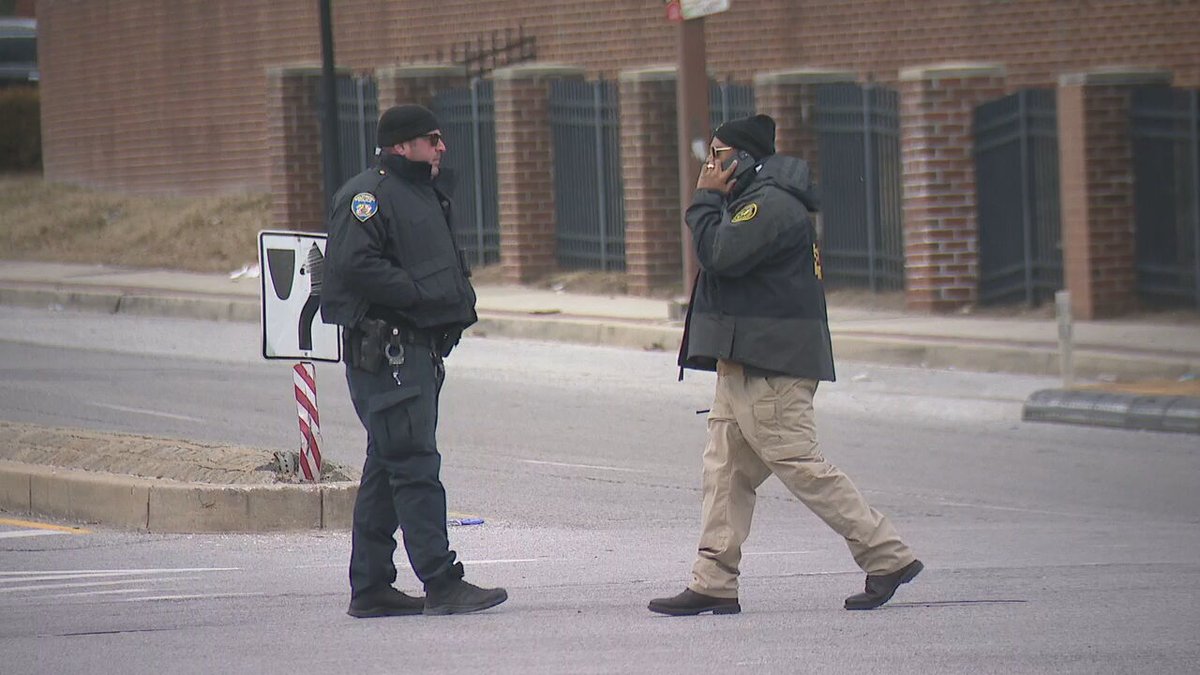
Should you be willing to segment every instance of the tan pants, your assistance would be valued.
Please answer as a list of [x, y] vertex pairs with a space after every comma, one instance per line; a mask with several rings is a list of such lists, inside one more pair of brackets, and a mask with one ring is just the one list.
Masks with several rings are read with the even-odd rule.
[[736, 597], [742, 545], [749, 534], [756, 497], [756, 489], [769, 476], [774, 473], [794, 495], [846, 541], [857, 564], [868, 574], [891, 573], [915, 560], [911, 550], [900, 539], [887, 518], [872, 508], [847, 476], [823, 458], [818, 449], [812, 403], [817, 381], [803, 378], [747, 376], [739, 364], [722, 361], [718, 365], [716, 395], [708, 420], [709, 436], [703, 459], [703, 528], [690, 589], [715, 597]]

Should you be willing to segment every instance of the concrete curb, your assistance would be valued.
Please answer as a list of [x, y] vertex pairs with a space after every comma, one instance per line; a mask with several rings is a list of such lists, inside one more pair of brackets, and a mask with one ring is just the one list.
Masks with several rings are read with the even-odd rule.
[[50, 516], [117, 527], [167, 533], [264, 532], [316, 529], [350, 529], [357, 482], [341, 482], [318, 485], [215, 485], [151, 479], [6, 461], [0, 461], [0, 508], [12, 512]]
[[1037, 391], [1028, 398], [1023, 406], [1022, 419], [1026, 421], [1052, 422], [1131, 429], [1200, 434], [1200, 397], [1149, 395], [1083, 390], [1050, 389]]
[[166, 295], [131, 291], [96, 289], [90, 290], [51, 288], [41, 286], [1, 286], [0, 291], [0, 304], [6, 305], [41, 308], [51, 307], [124, 314], [248, 322], [259, 322], [262, 309], [257, 302], [235, 297], [190, 296], [185, 294]]

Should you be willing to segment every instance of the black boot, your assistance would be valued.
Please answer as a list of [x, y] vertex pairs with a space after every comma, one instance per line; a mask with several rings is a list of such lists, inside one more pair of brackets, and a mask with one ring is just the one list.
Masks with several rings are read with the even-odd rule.
[[383, 586], [372, 589], [352, 598], [347, 613], [351, 616], [357, 618], [373, 618], [389, 616], [401, 616], [422, 614], [426, 599], [422, 597], [412, 597], [390, 586]]
[[894, 573], [882, 575], [867, 575], [864, 592], [850, 596], [845, 601], [845, 609], [850, 610], [867, 610], [877, 608], [890, 600], [900, 585], [911, 581], [925, 568], [920, 560], [915, 560]]
[[426, 598], [424, 608], [424, 615], [441, 615], [471, 613], [487, 609], [505, 602], [509, 596], [504, 588], [486, 589], [478, 587], [459, 578], [426, 584]]
[[711, 611], [714, 615], [721, 614], [735, 614], [740, 613], [741, 609], [737, 598], [718, 598], [695, 592], [689, 588], [672, 597], [652, 599], [648, 606], [649, 610], [656, 613], [674, 616], [689, 616]]

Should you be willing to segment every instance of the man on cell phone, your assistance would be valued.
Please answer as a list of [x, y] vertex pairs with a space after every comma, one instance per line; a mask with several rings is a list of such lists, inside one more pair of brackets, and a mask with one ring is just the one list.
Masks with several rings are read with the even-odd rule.
[[708, 417], [708, 440], [703, 457], [702, 533], [690, 585], [677, 595], [651, 600], [649, 610], [666, 615], [738, 614], [738, 582], [741, 547], [749, 532], [758, 487], [773, 473], [806, 506], [845, 539], [857, 564], [866, 572], [865, 591], [846, 598], [845, 609], [872, 609], [889, 601], [898, 587], [916, 577], [923, 567], [886, 517], [871, 507], [850, 479], [820, 454], [815, 431], [813, 400], [819, 381], [835, 379], [820, 254], [812, 215], [818, 209], [805, 161], [775, 154], [775, 121], [767, 115], [760, 115], [726, 122], [715, 132], [686, 217], [701, 270], [694, 285], [679, 361], [681, 369], [717, 371], [716, 396]]

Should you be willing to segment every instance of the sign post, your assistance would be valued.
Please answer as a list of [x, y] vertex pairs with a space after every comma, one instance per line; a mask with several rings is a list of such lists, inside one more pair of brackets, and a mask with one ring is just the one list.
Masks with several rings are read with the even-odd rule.
[[683, 287], [685, 295], [690, 296], [698, 265], [689, 229], [682, 215], [690, 203], [701, 162], [704, 161], [710, 134], [709, 109], [709, 84], [707, 75], [704, 24], [704, 16], [729, 10], [730, 0], [672, 0], [667, 7], [668, 19], [679, 23], [677, 100], [678, 160], [680, 187]]
[[261, 272], [262, 324], [262, 354], [265, 359], [299, 360], [293, 367], [294, 379], [293, 388], [297, 405], [299, 427], [301, 434], [299, 462], [304, 481], [319, 482], [321, 470], [321, 436], [317, 403], [314, 361], [341, 361], [341, 340], [338, 326], [324, 323], [319, 317], [320, 295], [326, 238], [324, 234], [283, 231], [264, 231], [259, 233], [259, 259]]

